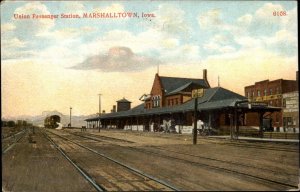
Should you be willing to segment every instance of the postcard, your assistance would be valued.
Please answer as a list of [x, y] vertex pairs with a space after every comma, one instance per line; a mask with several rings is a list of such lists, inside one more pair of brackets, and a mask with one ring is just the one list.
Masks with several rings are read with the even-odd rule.
[[[280, 190], [299, 189], [299, 156], [297, 151], [299, 146], [298, 46], [298, 5], [296, 1], [166, 1], [160, 0], [109, 1], [1, 1], [1, 114], [3, 166], [2, 191], [63, 191], [200, 190]], [[119, 170], [92, 155], [80, 155], [83, 150], [99, 153], [106, 160], [110, 159], [123, 168]], [[242, 151], [237, 145], [232, 150], [229, 140], [236, 141], [240, 139], [249, 142]], [[81, 135], [81, 144], [76, 145], [73, 137]], [[267, 155], [257, 155], [253, 147], [258, 148], [259, 153]], [[255, 145], [251, 142], [254, 138], [259, 144]], [[125, 168], [136, 173], [131, 175]], [[49, 165], [56, 167], [52, 172]], [[262, 142], [268, 142], [265, 147]]]

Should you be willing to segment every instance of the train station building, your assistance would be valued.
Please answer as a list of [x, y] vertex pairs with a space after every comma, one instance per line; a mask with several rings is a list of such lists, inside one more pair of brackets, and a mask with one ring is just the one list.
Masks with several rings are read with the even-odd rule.
[[[239, 129], [247, 126], [247, 119], [245, 118], [247, 113], [254, 113], [258, 114], [259, 130], [263, 132], [263, 121], [265, 113], [271, 113], [281, 111], [281, 108], [268, 106], [267, 104], [260, 102], [250, 102], [246, 97], [221, 87], [215, 87], [211, 88], [207, 79], [207, 70], [203, 69], [203, 79], [182, 78], [174, 77], [167, 77], [156, 75], [149, 95], [143, 95], [140, 99], [143, 103], [133, 108], [128, 107], [132, 103], [124, 98], [116, 103], [119, 105], [122, 104], [123, 108], [129, 109], [117, 112], [113, 112], [92, 118], [86, 119], [88, 128], [96, 127], [107, 128], [126, 129], [148, 131], [160, 131], [182, 133], [187, 133], [192, 130], [196, 117], [198, 129], [206, 127], [217, 134], [227, 134], [232, 131], [237, 132]], [[194, 113], [196, 108], [196, 114]]]

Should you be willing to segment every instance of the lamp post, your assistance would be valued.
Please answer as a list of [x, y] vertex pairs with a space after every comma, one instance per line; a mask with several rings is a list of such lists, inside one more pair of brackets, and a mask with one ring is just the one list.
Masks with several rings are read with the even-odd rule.
[[72, 107], [70, 107], [70, 128], [71, 126], [71, 115]]

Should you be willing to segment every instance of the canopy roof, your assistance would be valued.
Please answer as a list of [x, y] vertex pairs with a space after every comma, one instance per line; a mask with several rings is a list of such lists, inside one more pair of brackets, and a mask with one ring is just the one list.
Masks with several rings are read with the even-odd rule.
[[[202, 111], [217, 110], [225, 109], [234, 108], [237, 101], [244, 101], [248, 99], [243, 96], [221, 87], [217, 87], [213, 88], [205, 89], [203, 97], [198, 98], [198, 111]], [[86, 119], [86, 121], [90, 121], [102, 119], [109, 119], [127, 117], [140, 116], [144, 116], [156, 114], [165, 114], [185, 112], [192, 111], [194, 110], [194, 105], [195, 99], [191, 99], [191, 100], [187, 102], [180, 105], [171, 106], [148, 109], [144, 109], [144, 104], [141, 104], [131, 109], [131, 110], [112, 113], [104, 114], [100, 116], [92, 118]], [[236, 106], [240, 109], [243, 109], [247, 111], [280, 111], [282, 108], [273, 107], [269, 107], [269, 106], [257, 103], [249, 108], [249, 103], [243, 103]]]

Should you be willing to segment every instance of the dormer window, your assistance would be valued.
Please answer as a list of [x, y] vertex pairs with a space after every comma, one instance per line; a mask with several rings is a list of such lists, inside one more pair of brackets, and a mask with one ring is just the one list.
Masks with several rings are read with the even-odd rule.
[[153, 96], [152, 99], [152, 106], [155, 107], [160, 107], [160, 99], [161, 101], [160, 95], [155, 95], [157, 96]]

